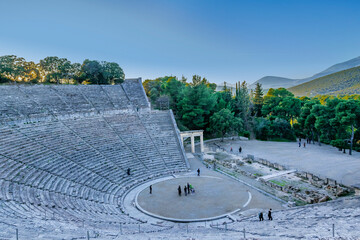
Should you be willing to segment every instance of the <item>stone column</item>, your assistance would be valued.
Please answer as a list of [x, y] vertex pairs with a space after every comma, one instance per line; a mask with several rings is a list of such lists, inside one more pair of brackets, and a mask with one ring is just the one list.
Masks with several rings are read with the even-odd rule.
[[195, 145], [194, 136], [192, 133], [191, 138], [191, 152], [194, 153], [195, 153]]
[[204, 146], [203, 137], [203, 133], [201, 133], [200, 138], [201, 154], [202, 153], [204, 153]]

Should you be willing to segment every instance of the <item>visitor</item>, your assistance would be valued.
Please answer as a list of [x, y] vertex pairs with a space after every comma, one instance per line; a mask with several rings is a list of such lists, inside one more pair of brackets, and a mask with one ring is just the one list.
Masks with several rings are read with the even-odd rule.
[[191, 184], [189, 185], [191, 193], [195, 193], [195, 189], [194, 188]]
[[273, 220], [272, 215], [272, 209], [270, 209], [268, 213], [268, 220]]
[[306, 143], [304, 141], [304, 149], [306, 147]]
[[200, 171], [199, 167], [197, 171], [198, 175], [199, 177], [200, 175]]
[[190, 193], [190, 185], [191, 184], [187, 183], [187, 189], [189, 195]]
[[179, 196], [181, 196], [181, 186], [179, 184], [178, 191]]
[[239, 149], [239, 153], [243, 152], [242, 151], [242, 147], [240, 145]]
[[264, 221], [263, 213], [261, 211], [259, 214], [259, 221]]
[[299, 147], [301, 147], [301, 142], [299, 142]]
[[128, 168], [127, 171], [127, 175], [130, 175], [130, 168]]
[[150, 190], [150, 194], [152, 194], [152, 185], [150, 185], [149, 190]]
[[185, 186], [184, 189], [185, 196], [187, 196], [187, 186]]

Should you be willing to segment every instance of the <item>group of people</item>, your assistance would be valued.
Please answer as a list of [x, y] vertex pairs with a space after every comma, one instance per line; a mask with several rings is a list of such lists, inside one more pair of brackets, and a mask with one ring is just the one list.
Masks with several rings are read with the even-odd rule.
[[[240, 154], [242, 151], [242, 147], [240, 145], [238, 150]], [[233, 152], [233, 148], [231, 146], [230, 151], [231, 152]]]
[[[188, 184], [184, 186], [184, 192], [185, 196], [190, 195], [190, 193], [195, 193], [195, 189], [194, 188], [191, 184], [187, 183]], [[180, 185], [178, 187], [178, 195], [181, 196], [182, 194], [182, 189]]]
[[[307, 144], [311, 144], [312, 139], [308, 138], [306, 138], [306, 144], [304, 141], [303, 146], [305, 149], [306, 145]], [[299, 138], [299, 147], [301, 147], [301, 138]]]
[[[299, 147], [301, 147], [301, 138], [299, 138]], [[306, 143], [304, 141], [303, 145], [304, 149], [306, 147]]]
[[[273, 220], [272, 215], [272, 209], [269, 209], [268, 214], [268, 220], [271, 220], [269, 221]], [[264, 221], [263, 213], [261, 211], [259, 214], [259, 221]]]

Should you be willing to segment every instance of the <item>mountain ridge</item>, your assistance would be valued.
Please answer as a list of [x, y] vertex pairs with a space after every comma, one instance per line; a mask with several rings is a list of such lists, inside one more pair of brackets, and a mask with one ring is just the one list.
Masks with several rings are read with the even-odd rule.
[[348, 60], [340, 63], [338, 63], [333, 65], [318, 73], [317, 73], [310, 77], [301, 79], [293, 79], [284, 77], [272, 76], [266, 76], [256, 81], [249, 86], [250, 89], [254, 89], [256, 85], [256, 83], [260, 83], [263, 85], [263, 89], [276, 88], [282, 87], [287, 88], [308, 82], [313, 80], [330, 74], [348, 69], [355, 67], [360, 66], [360, 56]]
[[288, 88], [294, 95], [299, 96], [307, 96], [312, 97], [316, 95], [323, 94], [332, 95], [345, 94], [349, 95], [354, 94], [360, 94], [360, 65], [359, 66], [347, 69], [323, 76], [307, 82]]

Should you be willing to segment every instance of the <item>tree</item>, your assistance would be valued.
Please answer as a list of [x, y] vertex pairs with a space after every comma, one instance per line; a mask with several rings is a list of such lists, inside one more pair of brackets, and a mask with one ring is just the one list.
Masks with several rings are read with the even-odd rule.
[[213, 91], [204, 85], [201, 84], [193, 87], [191, 86], [186, 86], [182, 92], [181, 99], [178, 103], [177, 106], [179, 110], [179, 117], [184, 125], [188, 128], [193, 130], [196, 129], [206, 129], [209, 123], [209, 119], [212, 113], [216, 103], [216, 99]]
[[265, 118], [259, 117], [260, 118], [255, 118], [254, 130], [256, 138], [262, 140], [268, 140], [270, 133], [270, 127], [271, 123], [270, 120], [269, 120]]
[[66, 79], [67, 81], [68, 84], [69, 82], [71, 77], [72, 79], [73, 75], [73, 70], [74, 72], [73, 66], [70, 61], [66, 60], [67, 61], [63, 61], [58, 67], [59, 73], [60, 78], [62, 79]]
[[31, 61], [29, 62], [24, 61], [23, 64], [23, 70], [24, 72], [23, 77], [23, 81], [34, 83], [36, 83], [40, 81], [41, 77], [40, 73], [38, 69], [38, 65]]
[[185, 87], [185, 84], [182, 82], [177, 80], [176, 77], [169, 77], [164, 83], [162, 86], [163, 90], [164, 88], [164, 93], [170, 97], [170, 105], [173, 111], [176, 113], [178, 112], [177, 105], [177, 104], [180, 100], [181, 96], [181, 93]]
[[108, 83], [121, 83], [124, 81], [125, 77], [125, 75], [122, 69], [119, 65], [119, 64], [112, 62], [108, 62], [104, 61], [101, 63], [103, 70], [102, 68], [103, 72], [102, 71], [103, 76]]
[[232, 105], [231, 107], [232, 101], [232, 96], [230, 91], [220, 91], [215, 93], [217, 101], [215, 109], [217, 110], [215, 111], [219, 111], [224, 108], [231, 109], [232, 109]]
[[2, 73], [3, 77], [7, 78], [13, 81], [22, 81], [24, 77], [25, 73], [24, 64], [26, 59], [18, 57], [14, 55], [6, 55], [0, 57], [0, 72]]
[[200, 84], [201, 84], [201, 76], [197, 75], [193, 75], [192, 80], [191, 86], [192, 84], [192, 86], [196, 86]]
[[253, 100], [254, 108], [254, 115], [258, 117], [261, 116], [261, 111], [263, 104], [264, 101], [263, 96], [263, 92], [262, 85], [260, 83], [256, 83], [255, 92]]
[[300, 114], [301, 104], [301, 100], [294, 98], [294, 95], [290, 92], [283, 88], [274, 89], [270, 88], [267, 94], [264, 98], [264, 103], [262, 109], [262, 113], [264, 116], [268, 115], [280, 117], [286, 119], [292, 123], [294, 117], [296, 117]]
[[237, 88], [235, 93], [235, 97], [232, 103], [232, 108], [235, 113], [235, 116], [240, 117], [244, 122], [244, 127], [247, 131], [249, 129], [249, 125], [250, 111], [251, 106], [249, 91], [248, 92], [247, 84], [244, 80], [240, 85], [240, 81], [237, 85]]
[[293, 134], [292, 128], [289, 122], [284, 119], [280, 118], [276, 118], [271, 124], [271, 135], [273, 138], [277, 138], [293, 140], [295, 139], [294, 132]]
[[101, 64], [97, 61], [96, 60], [92, 60], [86, 59], [83, 63], [81, 69], [89, 83], [94, 84], [105, 84], [106, 82], [106, 80], [103, 75], [103, 68]]
[[311, 138], [314, 142], [315, 133], [316, 133], [315, 125], [316, 117], [314, 113], [311, 113], [312, 107], [317, 104], [319, 104], [319, 101], [317, 100], [312, 100], [307, 102], [306, 102], [304, 106], [301, 108], [301, 112], [299, 116], [298, 121], [302, 129], [303, 129], [304, 135]]
[[219, 111], [215, 113], [214, 113], [210, 119], [210, 126], [209, 130], [215, 133], [219, 133], [221, 136], [223, 141], [225, 135], [227, 134], [236, 133], [238, 134], [242, 129], [243, 128], [243, 124], [242, 119], [233, 116], [235, 114], [228, 109], [223, 109]]
[[353, 144], [355, 128], [359, 125], [360, 119], [360, 107], [359, 102], [352, 99], [351, 99], [347, 101], [342, 101], [337, 105], [336, 110], [336, 118], [339, 120], [340, 124], [344, 125], [348, 130], [349, 128], [351, 133], [350, 138], [350, 146], [349, 155], [353, 154], [352, 153]]
[[279, 104], [275, 109], [276, 114], [275, 115], [283, 118], [289, 121], [292, 127], [294, 121], [294, 118], [299, 116], [301, 111], [301, 102], [299, 99], [292, 97], [285, 97], [280, 100]]
[[40, 70], [42, 73], [46, 82], [52, 82], [54, 81], [59, 84], [60, 83], [59, 81], [62, 77], [66, 76], [68, 72], [67, 72], [70, 68], [69, 66], [71, 65], [70, 61], [65, 58], [59, 58], [55, 56], [50, 56], [52, 57], [47, 57], [41, 60], [40, 59], [39, 67], [40, 65]]
[[187, 84], [187, 78], [185, 78], [182, 74], [181, 80], [180, 80], [183, 84]]

